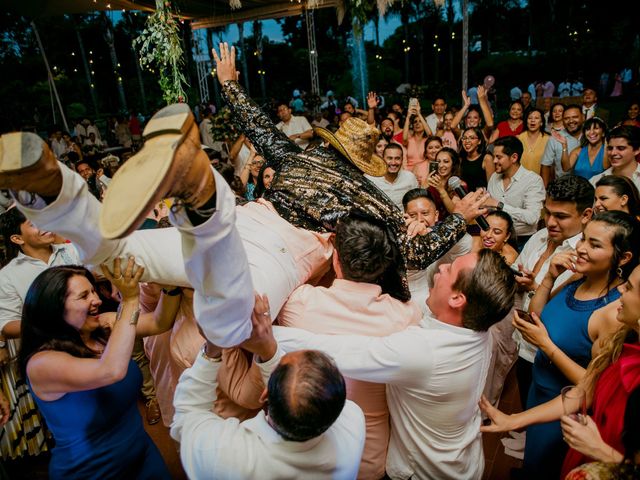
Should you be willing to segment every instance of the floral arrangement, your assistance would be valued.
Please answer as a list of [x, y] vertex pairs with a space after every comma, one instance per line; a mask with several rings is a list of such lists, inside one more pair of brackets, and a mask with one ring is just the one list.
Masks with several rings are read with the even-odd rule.
[[184, 62], [179, 26], [177, 22], [169, 0], [156, 0], [156, 11], [148, 17], [144, 30], [133, 42], [134, 47], [138, 47], [140, 65], [153, 73], [157, 70], [159, 74], [159, 82], [163, 95], [164, 100], [169, 104], [177, 102], [187, 102], [184, 87], [187, 83], [182, 71]]

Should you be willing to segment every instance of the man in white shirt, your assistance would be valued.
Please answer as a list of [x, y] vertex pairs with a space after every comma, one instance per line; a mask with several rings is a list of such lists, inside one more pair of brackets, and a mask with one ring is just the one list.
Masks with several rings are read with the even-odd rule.
[[203, 119], [199, 126], [200, 136], [202, 145], [205, 145], [213, 149], [216, 149], [215, 141], [213, 137], [212, 130], [212, 111], [207, 107], [203, 112]]
[[420, 325], [386, 337], [371, 337], [351, 335], [319, 335], [288, 327], [273, 327], [281, 348], [288, 352], [306, 348], [316, 348], [332, 356], [343, 374], [350, 378], [387, 384], [387, 399], [391, 415], [391, 436], [387, 460], [387, 474], [392, 478], [438, 479], [442, 478], [481, 479], [484, 467], [478, 400], [482, 391], [491, 356], [491, 342], [488, 328], [507, 314], [513, 304], [516, 287], [512, 272], [497, 253], [486, 249], [459, 257], [451, 264], [442, 265], [435, 276], [428, 303], [433, 315], [424, 318]]
[[630, 179], [640, 191], [640, 166], [636, 159], [640, 153], [640, 128], [636, 127], [623, 125], [615, 128], [610, 131], [607, 136], [607, 153], [611, 166], [602, 173], [594, 176], [589, 180], [594, 187], [603, 176], [612, 175], [624, 176]]
[[494, 161], [495, 171], [489, 180], [487, 189], [491, 196], [485, 205], [503, 210], [512, 217], [518, 238], [518, 244], [523, 245], [529, 237], [537, 231], [537, 226], [545, 197], [545, 189], [541, 176], [521, 166], [520, 161], [523, 151], [523, 144], [517, 137], [510, 136], [497, 139], [494, 143]]
[[16, 208], [12, 207], [0, 216], [0, 233], [5, 240], [5, 251], [11, 261], [0, 270], [0, 339], [0, 349], [6, 348], [4, 338], [19, 338], [22, 308], [27, 292], [33, 280], [43, 271], [50, 267], [60, 265], [77, 265], [81, 263], [75, 248], [70, 244], [54, 244], [55, 233], [40, 230]]
[[67, 153], [68, 146], [63, 138], [61, 130], [57, 130], [52, 133], [50, 140], [51, 144], [51, 149], [56, 157], [57, 159], [61, 159], [63, 155]]
[[308, 146], [310, 140], [313, 136], [313, 130], [307, 119], [303, 116], [293, 116], [291, 109], [287, 104], [283, 102], [278, 107], [277, 114], [281, 121], [275, 126], [280, 130], [284, 132], [290, 139], [294, 140], [297, 145], [303, 150]]
[[446, 110], [447, 106], [446, 102], [443, 98], [439, 97], [434, 100], [432, 107], [432, 111], [434, 112], [429, 115], [425, 119], [431, 131], [434, 135], [438, 128], [438, 124], [442, 123], [444, 120], [444, 114]]
[[223, 419], [211, 411], [212, 402], [216, 401], [217, 377], [222, 358], [222, 349], [208, 341], [192, 367], [182, 373], [174, 398], [175, 414], [171, 429], [171, 436], [179, 442], [182, 464], [189, 478], [259, 478], [264, 479], [303, 478], [310, 475], [322, 479], [352, 479], [356, 477], [364, 443], [365, 428], [362, 410], [351, 401], [345, 401], [346, 391], [344, 379], [331, 359], [321, 352], [308, 350], [285, 354], [278, 346], [273, 336], [268, 303], [257, 295], [252, 320], [252, 335], [240, 346], [253, 354], [266, 387], [261, 396], [262, 402], [267, 401], [267, 411], [262, 411], [255, 417], [240, 423], [236, 418]]
[[415, 175], [411, 172], [402, 168], [403, 162], [403, 149], [399, 144], [393, 143], [389, 143], [385, 148], [383, 152], [383, 159], [387, 166], [387, 171], [384, 176], [380, 177], [365, 175], [366, 178], [374, 184], [377, 188], [383, 192], [401, 209], [403, 208], [402, 199], [406, 192], [419, 186]]
[[547, 143], [541, 161], [541, 176], [546, 187], [552, 179], [560, 177], [566, 174], [562, 166], [562, 159], [564, 155], [568, 156], [570, 151], [579, 146], [582, 136], [582, 128], [584, 121], [584, 116], [579, 105], [572, 104], [566, 107], [563, 114], [563, 118], [564, 130], [557, 132], [552, 132], [552, 136]]

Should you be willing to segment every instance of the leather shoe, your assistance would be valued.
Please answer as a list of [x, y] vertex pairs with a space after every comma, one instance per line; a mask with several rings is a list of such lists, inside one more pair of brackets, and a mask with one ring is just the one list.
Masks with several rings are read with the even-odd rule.
[[110, 239], [121, 238], [136, 230], [146, 217], [148, 213], [161, 199], [174, 197], [186, 206], [195, 209], [205, 204], [215, 192], [215, 182], [207, 155], [201, 148], [199, 130], [189, 107], [184, 104], [175, 104], [166, 107], [156, 113], [148, 123], [143, 133], [145, 143], [142, 149], [124, 163], [114, 176], [108, 187], [104, 198], [100, 216], [99, 225], [103, 237]]
[[159, 422], [161, 418], [161, 414], [158, 403], [155, 397], [145, 403], [146, 409], [146, 420], [149, 425], [153, 425]]
[[15, 191], [21, 190], [38, 194], [44, 197], [57, 197], [62, 187], [62, 175], [57, 160], [47, 144], [36, 134], [28, 132], [14, 132], [5, 134], [0, 137], [0, 189], [9, 189]]

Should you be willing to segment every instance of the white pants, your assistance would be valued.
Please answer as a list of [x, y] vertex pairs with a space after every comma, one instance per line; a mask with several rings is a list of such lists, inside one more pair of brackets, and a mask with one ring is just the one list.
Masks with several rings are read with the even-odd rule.
[[[216, 212], [203, 224], [193, 227], [182, 210], [178, 215], [171, 215], [171, 221], [178, 228], [172, 228], [136, 231], [126, 238], [115, 240], [104, 239], [99, 232], [98, 223], [100, 204], [88, 191], [87, 184], [79, 175], [60, 164], [63, 180], [62, 190], [57, 199], [47, 206], [41, 201], [31, 208], [17, 201], [19, 209], [40, 229], [53, 231], [72, 241], [86, 265], [94, 268], [101, 263], [109, 263], [115, 258], [132, 256], [146, 269], [142, 281], [152, 281], [168, 285], [189, 286], [195, 288], [194, 303], [195, 316], [209, 340], [222, 347], [235, 346], [249, 337], [251, 330], [250, 314], [253, 308], [254, 290], [269, 297], [272, 318], [275, 318], [291, 291], [323, 267], [318, 260], [329, 261], [325, 252], [319, 256], [317, 250], [327, 248], [309, 231], [308, 242], [316, 242], [317, 248], [305, 244], [305, 255], [312, 260], [307, 271], [301, 271], [296, 264], [299, 259], [280, 233], [268, 228], [268, 222], [256, 221], [255, 215], [246, 215], [242, 207], [235, 207], [235, 198], [225, 180], [214, 170], [216, 185]], [[263, 217], [282, 224], [282, 218], [265, 207]], [[289, 224], [293, 231], [299, 230]]]

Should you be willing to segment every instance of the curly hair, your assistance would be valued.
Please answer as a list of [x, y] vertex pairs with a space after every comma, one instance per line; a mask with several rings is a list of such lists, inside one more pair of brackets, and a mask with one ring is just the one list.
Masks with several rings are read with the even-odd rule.
[[560, 202], [571, 202], [576, 203], [576, 207], [579, 213], [593, 206], [595, 192], [594, 188], [588, 180], [582, 177], [574, 175], [564, 175], [551, 181], [547, 188], [547, 198]]

